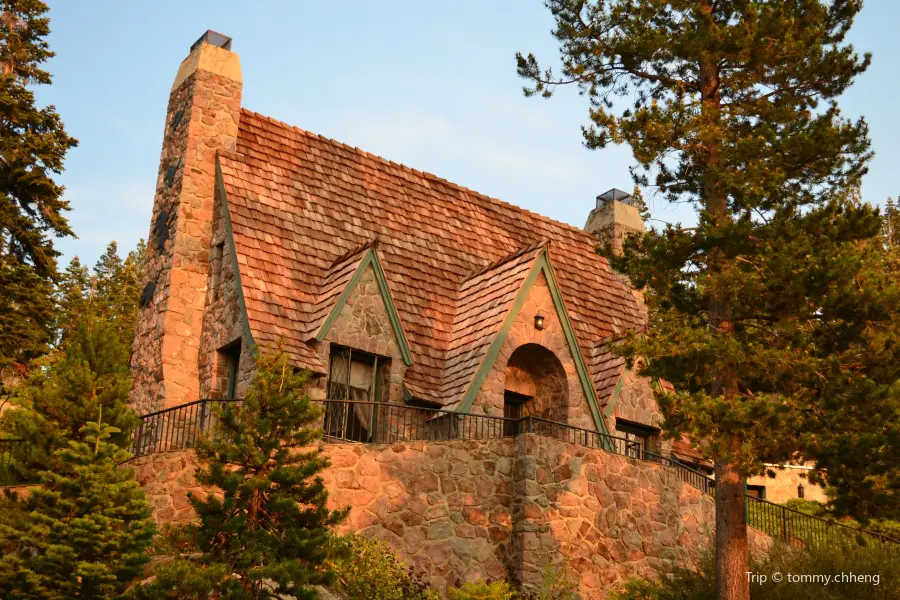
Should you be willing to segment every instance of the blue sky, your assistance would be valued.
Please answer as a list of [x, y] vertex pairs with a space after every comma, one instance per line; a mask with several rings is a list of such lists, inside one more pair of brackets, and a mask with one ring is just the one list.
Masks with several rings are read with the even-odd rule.
[[[591, 152], [582, 147], [579, 126], [586, 121], [587, 102], [569, 89], [550, 100], [523, 98], [514, 63], [515, 51], [533, 51], [545, 61], [557, 59], [556, 44], [549, 33], [553, 19], [540, 0], [459, 0], [439, 2], [341, 0], [263, 1], [173, 1], [133, 2], [89, 0], [51, 2], [51, 45], [58, 55], [49, 64], [55, 84], [38, 90], [38, 102], [54, 104], [81, 145], [70, 153], [62, 179], [73, 210], [68, 216], [79, 238], [58, 241], [66, 261], [76, 254], [92, 265], [111, 239], [127, 250], [148, 233], [169, 88], [179, 65], [192, 43], [208, 28], [230, 35], [242, 63], [245, 107], [444, 178], [576, 226], [582, 226], [597, 194], [615, 186], [630, 191], [630, 149], [613, 147]], [[840, 101], [846, 115], [867, 117], [876, 155], [863, 186], [864, 198], [879, 203], [900, 193], [900, 121], [897, 117], [900, 1], [869, 0], [851, 36], [857, 50], [874, 52], [873, 66]], [[690, 210], [648, 197], [654, 217], [667, 221], [690, 220]]]

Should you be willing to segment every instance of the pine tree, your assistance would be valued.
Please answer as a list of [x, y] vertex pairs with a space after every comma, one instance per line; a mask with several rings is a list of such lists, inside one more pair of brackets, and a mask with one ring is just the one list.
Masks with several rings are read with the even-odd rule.
[[[645, 375], [670, 380], [680, 392], [660, 399], [669, 434], [687, 433], [716, 462], [716, 553], [718, 598], [732, 600], [749, 598], [747, 533], [744, 521], [744, 480], [768, 462], [783, 463], [801, 451], [828, 467], [834, 466], [817, 436], [837, 443], [825, 426], [850, 407], [847, 396], [860, 403], [852, 417], [868, 409], [894, 423], [889, 388], [897, 355], [889, 340], [896, 327], [896, 297], [886, 277], [883, 259], [871, 241], [880, 226], [876, 212], [845, 197], [858, 185], [870, 154], [866, 123], [844, 120], [834, 100], [869, 66], [870, 56], [859, 57], [844, 39], [862, 4], [857, 0], [716, 1], [702, 0], [642, 2], [620, 1], [548, 0], [562, 57], [562, 77], [541, 69], [534, 56], [517, 56], [519, 74], [533, 83], [526, 93], [550, 96], [557, 85], [573, 83], [590, 99], [590, 125], [584, 129], [587, 147], [602, 148], [609, 142], [631, 145], [636, 160], [635, 183], [646, 187], [652, 181], [664, 199], [692, 204], [698, 212], [698, 227], [670, 226], [626, 245], [626, 258], [618, 263], [646, 293], [650, 319], [643, 337], [633, 336], [621, 349], [628, 357], [646, 357]], [[868, 440], [880, 455], [892, 434]], [[833, 287], [827, 277], [840, 277]]]
[[30, 266], [0, 255], [0, 396], [7, 397], [11, 389], [27, 372], [27, 366], [30, 361], [46, 352], [52, 340], [52, 331], [57, 319], [57, 310], [54, 304], [52, 283], [38, 276]]
[[62, 171], [65, 154], [78, 143], [67, 134], [53, 105], [40, 109], [36, 105], [31, 85], [51, 83], [51, 75], [40, 66], [53, 55], [45, 39], [49, 32], [46, 4], [36, 0], [0, 0], [0, 150], [0, 377], [0, 384], [7, 388], [20, 377], [28, 361], [44, 352], [52, 341], [53, 309], [49, 300], [52, 281], [56, 274], [56, 259], [59, 253], [53, 248], [51, 236], [73, 235], [63, 214], [68, 208], [68, 203], [62, 198], [63, 188], [53, 181], [52, 176]]
[[41, 65], [54, 56], [45, 38], [50, 32], [47, 6], [39, 0], [5, 0], [0, 3], [0, 121], [3, 125], [0, 131], [0, 182], [0, 256], [12, 256], [20, 263], [32, 265], [39, 276], [45, 277], [54, 275], [57, 252], [48, 236], [68, 236], [72, 232], [63, 213], [68, 210], [68, 204], [62, 197], [64, 189], [53, 181], [52, 174], [62, 173], [65, 154], [78, 143], [66, 133], [62, 122], [54, 107], [37, 108], [31, 85], [51, 83], [51, 76]]
[[884, 215], [884, 227], [883, 232], [885, 240], [888, 245], [896, 248], [900, 246], [900, 208], [896, 205], [891, 197], [888, 197], [885, 208]]
[[8, 600], [31, 600], [108, 599], [118, 597], [142, 571], [149, 559], [147, 551], [155, 533], [150, 507], [133, 476], [133, 471], [119, 466], [130, 455], [109, 440], [116, 434], [115, 428], [92, 421], [82, 429], [83, 441], [71, 441], [67, 448], [58, 451], [57, 470], [42, 472], [41, 482], [21, 504], [21, 518], [15, 522], [0, 522], [0, 596]]
[[9, 410], [0, 417], [0, 429], [14, 437], [29, 440], [28, 451], [15, 458], [21, 477], [30, 478], [42, 469], [52, 468], [56, 449], [64, 447], [70, 439], [80, 439], [79, 431], [102, 408], [110, 424], [120, 431], [112, 437], [114, 443], [127, 444], [131, 432], [137, 423], [137, 417], [127, 405], [131, 387], [130, 357], [137, 316], [137, 303], [140, 288], [142, 244], [123, 261], [117, 256], [116, 245], [112, 242], [91, 274], [75, 258], [61, 278], [56, 295], [59, 307], [58, 346], [48, 354], [33, 362], [31, 372], [14, 388], [11, 403], [20, 410]]
[[324, 564], [329, 552], [329, 529], [344, 519], [346, 512], [326, 509], [327, 492], [318, 474], [328, 465], [320, 447], [313, 447], [323, 433], [314, 427], [322, 414], [302, 392], [308, 375], [296, 373], [283, 353], [258, 357], [256, 376], [241, 404], [229, 403], [218, 413], [216, 435], [198, 446], [196, 482], [213, 490], [204, 498], [188, 496], [200, 520], [171, 534], [183, 542], [184, 551], [200, 554], [197, 558], [183, 558], [158, 569], [154, 583], [133, 590], [135, 599], [229, 598], [233, 600], [293, 597], [302, 600], [317, 597], [311, 586], [330, 581], [331, 574]]

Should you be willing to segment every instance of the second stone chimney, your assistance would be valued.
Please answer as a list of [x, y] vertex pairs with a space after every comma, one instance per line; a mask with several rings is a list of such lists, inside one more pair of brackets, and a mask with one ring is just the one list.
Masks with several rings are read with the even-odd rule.
[[589, 215], [584, 229], [602, 241], [611, 243], [614, 251], [619, 255], [622, 251], [624, 240], [626, 236], [635, 234], [640, 235], [646, 231], [642, 218], [638, 209], [634, 204], [632, 196], [621, 190], [614, 188], [596, 197], [596, 206]]
[[148, 237], [144, 284], [131, 368], [133, 380], [131, 406], [142, 413], [199, 399], [199, 350], [213, 219], [216, 155], [219, 150], [233, 150], [236, 144], [241, 107], [242, 79], [239, 56], [231, 51], [231, 38], [208, 30], [191, 47], [188, 55], [179, 67], [169, 96], [150, 232]]

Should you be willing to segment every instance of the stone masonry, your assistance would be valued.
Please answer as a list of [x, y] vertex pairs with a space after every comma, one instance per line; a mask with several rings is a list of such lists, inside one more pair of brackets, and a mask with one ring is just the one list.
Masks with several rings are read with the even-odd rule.
[[255, 363], [245, 313], [241, 305], [234, 249], [227, 231], [225, 209], [222, 203], [223, 196], [217, 182], [215, 198], [215, 207], [210, 261], [208, 267], [207, 286], [198, 360], [200, 388], [199, 398], [217, 398], [226, 396], [227, 371], [218, 350], [231, 344], [241, 343], [238, 375], [235, 389], [237, 397], [242, 397], [255, 371]]
[[[387, 402], [400, 405], [403, 401], [403, 377], [406, 367], [379, 288], [373, 267], [369, 266], [365, 269], [324, 339], [320, 342], [312, 344], [325, 365], [329, 364], [332, 343], [378, 355], [390, 359], [387, 365]], [[324, 398], [326, 379], [322, 378], [319, 382], [319, 394]]]
[[237, 137], [242, 87], [239, 56], [202, 41], [181, 64], [170, 95], [150, 234], [148, 238], [145, 284], [132, 361], [133, 391], [131, 403], [140, 413], [193, 401], [199, 397], [198, 354], [207, 283], [207, 270], [213, 222], [215, 160], [218, 149], [233, 149]]
[[[473, 403], [472, 412], [482, 412], [496, 416], [503, 416], [504, 392], [507, 388], [515, 390], [515, 385], [508, 387], [507, 380], [510, 375], [512, 380], [522, 379], [517, 371], [532, 369], [535, 375], [539, 369], [549, 370], [546, 365], [551, 361], [558, 366], [554, 375], [559, 380], [555, 386], [559, 391], [555, 396], [556, 405], [549, 417], [555, 420], [592, 430], [596, 429], [576, 371], [574, 359], [569, 351], [560, 321], [553, 303], [548, 284], [542, 273], [532, 287]], [[513, 364], [514, 369], [510, 373], [509, 362], [515, 351], [527, 344], [537, 345], [553, 354], [541, 364]], [[538, 415], [544, 414], [542, 405], [550, 400], [546, 398], [535, 397], [536, 405], [531, 412]], [[544, 318], [544, 330], [537, 330], [534, 325], [534, 316], [540, 313]], [[542, 353], [538, 358], [545, 358]]]
[[[477, 441], [418, 442], [388, 445], [325, 445], [331, 465], [324, 475], [332, 507], [351, 506], [350, 518], [339, 529], [386, 541], [401, 557], [438, 588], [468, 580], [508, 577], [526, 584], [538, 583], [547, 564], [561, 570], [565, 566], [580, 579], [583, 598], [600, 598], [629, 577], [652, 575], [655, 568], [694, 564], [711, 540], [714, 528], [713, 500], [679, 480], [672, 469], [528, 433], [519, 437]], [[185, 492], [203, 493], [193, 480], [195, 463], [192, 451], [153, 455], [134, 460], [132, 464], [160, 522], [185, 521], [193, 517]], [[755, 534], [750, 537], [756, 550], [765, 550], [768, 539]]]

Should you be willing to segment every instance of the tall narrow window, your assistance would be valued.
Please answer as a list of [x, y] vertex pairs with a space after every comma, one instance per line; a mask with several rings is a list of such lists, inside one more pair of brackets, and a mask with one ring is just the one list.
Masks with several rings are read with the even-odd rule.
[[212, 299], [216, 300], [221, 296], [222, 278], [222, 271], [224, 251], [224, 242], [215, 245], [212, 250], [211, 260], [212, 266]]
[[223, 348], [218, 351], [219, 367], [218, 369], [219, 377], [224, 378], [225, 385], [221, 388], [227, 399], [235, 398], [240, 363], [241, 343], [239, 339], [233, 343]]
[[504, 421], [503, 430], [504, 436], [515, 436], [518, 432], [518, 422], [523, 416], [523, 410], [524, 404], [532, 397], [508, 390], [504, 390], [504, 418], [509, 420]]
[[386, 367], [386, 358], [345, 347], [333, 346], [327, 392], [327, 399], [335, 402], [329, 404], [325, 419], [326, 436], [353, 441], [372, 441], [378, 426], [377, 419], [378, 413], [373, 402], [381, 402], [384, 391], [383, 374]]

